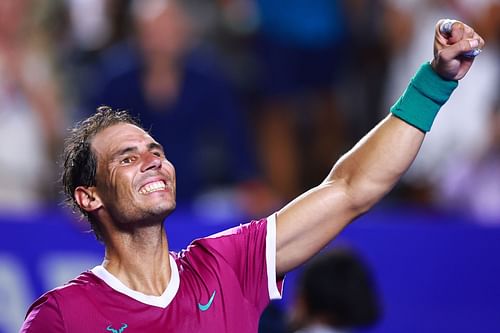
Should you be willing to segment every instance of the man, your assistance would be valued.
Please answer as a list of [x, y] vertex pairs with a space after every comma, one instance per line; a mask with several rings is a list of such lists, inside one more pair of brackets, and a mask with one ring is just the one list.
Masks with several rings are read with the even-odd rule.
[[105, 107], [75, 128], [67, 142], [63, 180], [70, 199], [88, 218], [96, 234], [104, 243], [106, 250], [103, 263], [67, 284], [44, 295], [31, 306], [20, 332], [241, 332], [256, 332], [259, 315], [270, 299], [279, 298], [283, 275], [306, 261], [328, 243], [352, 220], [367, 210], [389, 191], [412, 162], [438, 110], [470, 68], [474, 59], [464, 55], [484, 47], [483, 39], [469, 27], [459, 22], [441, 21], [436, 26], [433, 62], [422, 66], [399, 101], [391, 108], [392, 113], [336, 163], [329, 175], [321, 184], [302, 195], [272, 216], [240, 226], [212, 236], [194, 241], [187, 249], [178, 253], [169, 253], [164, 220], [175, 208], [175, 172], [160, 145], [123, 113], [116, 113]]

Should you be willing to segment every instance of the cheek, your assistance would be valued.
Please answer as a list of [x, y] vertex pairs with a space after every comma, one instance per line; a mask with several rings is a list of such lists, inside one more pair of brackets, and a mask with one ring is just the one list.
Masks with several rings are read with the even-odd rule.
[[111, 187], [110, 186], [110, 177], [109, 173], [107, 169], [99, 168], [98, 166], [96, 173], [95, 181], [96, 185], [97, 191], [101, 196], [103, 196], [102, 200], [103, 199], [109, 195]]
[[115, 169], [110, 171], [108, 179], [107, 177], [107, 182], [106, 186], [109, 191], [111, 196], [118, 199], [128, 197], [132, 195], [133, 188], [130, 175], [124, 170], [119, 170]]
[[134, 188], [134, 178], [132, 173], [121, 172], [116, 174], [113, 181], [116, 188], [117, 188], [123, 193], [128, 193], [133, 194], [135, 193]]

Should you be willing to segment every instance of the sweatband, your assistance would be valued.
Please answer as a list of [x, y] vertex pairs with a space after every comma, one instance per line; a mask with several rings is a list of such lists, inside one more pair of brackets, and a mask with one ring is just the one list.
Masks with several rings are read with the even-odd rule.
[[429, 132], [436, 116], [442, 105], [444, 105], [458, 85], [458, 81], [454, 80], [446, 80], [442, 78], [434, 71], [429, 63], [424, 63], [419, 69], [400, 98], [390, 109], [391, 113], [402, 120], [424, 132]]

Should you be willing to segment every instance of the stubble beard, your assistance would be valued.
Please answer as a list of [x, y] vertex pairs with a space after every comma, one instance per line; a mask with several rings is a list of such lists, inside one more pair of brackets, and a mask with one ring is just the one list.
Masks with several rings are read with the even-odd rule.
[[133, 229], [149, 227], [162, 226], [166, 218], [175, 210], [176, 204], [175, 199], [169, 199], [148, 207], [142, 207], [134, 205], [125, 207], [114, 212], [110, 212], [115, 229], [126, 232], [133, 232]]

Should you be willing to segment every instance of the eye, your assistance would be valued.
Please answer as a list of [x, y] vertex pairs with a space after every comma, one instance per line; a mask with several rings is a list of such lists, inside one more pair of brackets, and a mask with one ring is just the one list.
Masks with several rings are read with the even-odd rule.
[[120, 161], [120, 164], [129, 164], [135, 161], [137, 159], [133, 156], [128, 156], [124, 158]]
[[161, 159], [165, 158], [165, 156], [163, 150], [159, 149], [157, 150], [152, 150], [151, 153], [155, 156]]

